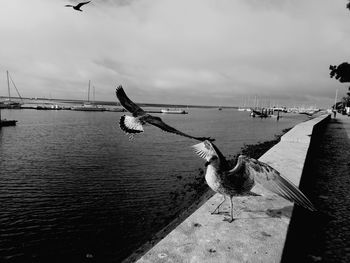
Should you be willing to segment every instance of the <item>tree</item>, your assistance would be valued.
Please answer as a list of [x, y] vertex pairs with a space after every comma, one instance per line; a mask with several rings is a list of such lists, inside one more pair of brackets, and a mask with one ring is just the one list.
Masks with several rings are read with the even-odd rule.
[[350, 107], [350, 86], [349, 88], [349, 93], [348, 91], [347, 96], [342, 98], [342, 101], [341, 101], [344, 107]]
[[343, 62], [337, 66], [333, 65], [330, 65], [329, 68], [331, 70], [330, 75], [331, 78], [335, 77], [338, 80], [342, 83], [346, 82], [350, 82], [350, 64], [346, 62]]
[[[332, 78], [334, 77], [342, 83], [346, 82], [350, 82], [350, 64], [346, 62], [344, 62], [337, 66], [333, 65], [329, 66], [330, 71], [331, 69], [330, 76]], [[347, 93], [347, 97], [343, 97], [341, 101], [336, 103], [337, 104], [333, 106], [333, 108], [338, 109], [343, 109], [350, 106], [350, 86], [349, 88], [349, 92]], [[350, 2], [349, 5], [350, 7]]]

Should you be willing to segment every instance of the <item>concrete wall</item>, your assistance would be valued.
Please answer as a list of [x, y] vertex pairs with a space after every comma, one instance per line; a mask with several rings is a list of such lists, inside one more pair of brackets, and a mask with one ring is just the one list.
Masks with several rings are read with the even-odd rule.
[[[293, 207], [293, 204], [262, 188], [257, 185], [252, 190], [263, 196], [234, 197], [234, 205], [237, 209], [237, 219], [231, 223], [222, 221], [225, 214], [213, 215], [209, 214], [221, 200], [221, 195], [216, 194], [208, 200], [192, 214], [174, 229], [163, 239], [140, 258], [138, 263], [174, 262], [280, 262], [281, 257]], [[269, 164], [297, 185], [299, 184], [307, 154], [312, 144], [312, 138], [317, 136], [322, 127], [329, 119], [331, 115], [323, 115], [319, 117], [297, 125], [282, 137], [280, 142], [258, 159]], [[228, 212], [229, 206], [228, 201], [221, 209]], [[125, 261], [127, 262], [134, 261], [135, 254]]]

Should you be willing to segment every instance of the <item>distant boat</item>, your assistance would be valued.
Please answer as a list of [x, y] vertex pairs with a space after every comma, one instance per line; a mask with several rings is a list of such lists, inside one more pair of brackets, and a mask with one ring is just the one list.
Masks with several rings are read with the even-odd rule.
[[168, 114], [188, 114], [188, 112], [184, 111], [186, 110], [174, 109], [161, 109], [161, 113]]
[[250, 112], [251, 110], [252, 109], [248, 106], [246, 106], [250, 104], [245, 100], [242, 99], [243, 103], [243, 106], [240, 106], [236, 109], [239, 111], [246, 111]]
[[222, 109], [222, 107], [219, 107], [218, 110], [221, 111]]
[[10, 126], [16, 126], [17, 120], [10, 120], [2, 119], [4, 120], [0, 120], [0, 129], [1, 127]]
[[21, 103], [13, 101], [7, 99], [7, 101], [6, 99], [1, 107], [3, 108], [10, 109], [20, 109], [21, 107]]
[[35, 108], [37, 110], [59, 110], [63, 109], [63, 107], [56, 104], [45, 104], [41, 105], [37, 105]]
[[[17, 120], [13, 120], [1, 119], [1, 108], [0, 109], [0, 128], [6, 126], [15, 126], [17, 122]], [[2, 106], [3, 103], [0, 103], [1, 107]]]
[[251, 114], [249, 115], [252, 117], [256, 117], [256, 116], [261, 118], [265, 118], [270, 117], [267, 113], [268, 112], [264, 111], [252, 110]]
[[102, 107], [100, 107], [94, 104], [88, 103], [84, 103], [83, 105], [79, 106], [74, 106], [70, 109], [72, 110], [79, 111], [106, 111], [106, 109]]
[[251, 108], [247, 107], [238, 107], [237, 110], [240, 111], [246, 111], [251, 112]]
[[45, 105], [37, 105], [35, 109], [38, 110], [48, 110], [51, 108]]
[[62, 106], [55, 104], [53, 104], [49, 107], [53, 110], [61, 110], [64, 108]]
[[123, 108], [109, 108], [108, 111], [115, 112], [125, 112], [127, 111]]
[[274, 111], [284, 112], [287, 113], [288, 112], [286, 107], [275, 107], [275, 106], [271, 109]]
[[[88, 102], [87, 102], [80, 106], [75, 106], [71, 107], [71, 110], [80, 111], [106, 111], [106, 108], [102, 107], [99, 106], [93, 103], [90, 103], [90, 81], [89, 79], [88, 92]], [[94, 102], [95, 100], [95, 88], [94, 90]]]
[[0, 108], [15, 109], [20, 109], [22, 104], [19, 102], [11, 100], [10, 87], [10, 81], [9, 81], [11, 78], [11, 81], [17, 92], [17, 93], [21, 100], [22, 99], [16, 86], [14, 82], [10, 76], [8, 71], [6, 71], [7, 75], [7, 81], [8, 93], [8, 97], [4, 102], [0, 104]]

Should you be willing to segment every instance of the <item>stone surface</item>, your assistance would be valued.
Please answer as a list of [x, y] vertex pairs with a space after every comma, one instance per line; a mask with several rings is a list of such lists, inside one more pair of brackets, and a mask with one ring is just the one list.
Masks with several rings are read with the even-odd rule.
[[349, 187], [350, 183], [350, 118], [344, 115], [338, 114], [335, 119], [331, 120], [326, 127], [316, 146], [312, 147], [313, 151], [308, 157], [304, 170], [301, 185], [302, 189], [307, 192], [309, 196], [318, 210], [316, 213], [308, 213], [304, 210], [296, 208], [293, 214], [290, 224], [283, 253], [282, 262], [328, 262], [326, 263], [350, 262], [350, 198], [349, 200], [350, 191]]

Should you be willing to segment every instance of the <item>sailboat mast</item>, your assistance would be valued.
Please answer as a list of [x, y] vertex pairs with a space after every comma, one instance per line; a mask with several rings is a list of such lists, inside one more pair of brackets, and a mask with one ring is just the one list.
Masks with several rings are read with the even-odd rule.
[[8, 71], [6, 71], [7, 75], [7, 79], [8, 93], [8, 97], [10, 101], [10, 88], [9, 79], [9, 75]]
[[93, 85], [93, 103], [95, 103], [95, 87]]
[[23, 100], [14, 82], [10, 75], [9, 76], [9, 80], [11, 80], [11, 82], [15, 89], [18, 95], [22, 102]]
[[90, 81], [89, 79], [88, 90], [88, 101], [89, 103], [90, 95]]

